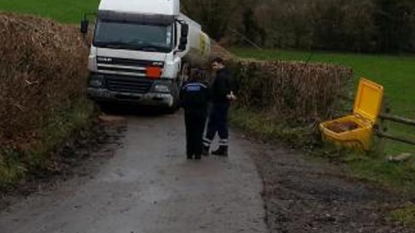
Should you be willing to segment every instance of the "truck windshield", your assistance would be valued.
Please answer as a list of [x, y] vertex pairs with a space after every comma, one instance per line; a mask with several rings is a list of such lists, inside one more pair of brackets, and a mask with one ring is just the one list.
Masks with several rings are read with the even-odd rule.
[[99, 47], [121, 49], [138, 50], [152, 52], [171, 52], [173, 45], [173, 29], [172, 25], [154, 25], [134, 23], [122, 22], [100, 20], [97, 22], [93, 44], [94, 46]]

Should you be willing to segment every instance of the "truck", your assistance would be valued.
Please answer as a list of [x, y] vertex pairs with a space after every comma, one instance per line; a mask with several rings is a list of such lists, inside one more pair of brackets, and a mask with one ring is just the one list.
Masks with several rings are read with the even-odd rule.
[[[173, 113], [179, 107], [179, 95], [181, 86], [185, 81], [188, 68], [192, 66], [204, 66], [208, 60], [210, 49], [210, 39], [199, 24], [180, 12], [180, 0], [101, 0], [96, 15], [88, 60], [89, 77], [87, 91], [89, 97], [99, 103], [129, 103], [141, 105], [147, 105], [159, 107]], [[81, 22], [81, 33], [86, 34], [89, 30], [89, 22], [87, 14]]]

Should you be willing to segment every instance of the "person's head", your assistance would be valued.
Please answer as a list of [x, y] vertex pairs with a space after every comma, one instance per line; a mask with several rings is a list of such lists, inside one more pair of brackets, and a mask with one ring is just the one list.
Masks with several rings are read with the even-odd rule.
[[212, 64], [212, 69], [215, 71], [223, 69], [225, 66], [225, 64], [222, 58], [218, 57], [217, 57], [214, 59], [213, 60], [211, 64]]
[[191, 68], [190, 70], [190, 74], [189, 79], [193, 81], [201, 81], [203, 76], [202, 73], [202, 71], [198, 68]]

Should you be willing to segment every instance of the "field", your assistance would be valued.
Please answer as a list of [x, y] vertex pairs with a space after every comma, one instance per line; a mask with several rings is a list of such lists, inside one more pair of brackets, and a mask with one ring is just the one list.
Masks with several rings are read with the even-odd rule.
[[65, 0], [4, 0], [0, 0], [0, 11], [16, 12], [21, 13], [35, 14], [35, 15], [54, 19], [64, 23], [78, 23], [86, 12], [95, 12], [99, 2], [99, 0], [71, 0], [73, 1]]
[[[415, 56], [400, 56], [374, 55], [346, 54], [322, 52], [305, 52], [293, 51], [271, 50], [260, 50], [236, 48], [231, 48], [231, 52], [241, 57], [245, 57], [268, 60], [295, 60], [317, 62], [333, 63], [354, 68], [355, 84], [354, 94], [357, 87], [357, 82], [360, 77], [364, 77], [379, 83], [385, 87], [385, 102], [391, 107], [391, 114], [402, 116], [413, 119], [415, 119]], [[385, 141], [386, 154], [393, 155], [405, 152], [410, 152], [415, 153], [415, 146], [409, 146], [389, 141]], [[415, 127], [410, 128], [390, 123], [386, 123], [392, 134], [406, 136], [404, 137], [415, 139]], [[352, 109], [352, 101], [349, 108]]]

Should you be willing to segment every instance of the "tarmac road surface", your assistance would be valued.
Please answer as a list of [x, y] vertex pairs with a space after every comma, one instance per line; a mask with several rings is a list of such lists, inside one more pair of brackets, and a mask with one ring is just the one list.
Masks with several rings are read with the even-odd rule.
[[262, 184], [250, 155], [253, 149], [252, 143], [235, 133], [231, 133], [230, 157], [224, 158], [211, 156], [202, 158], [202, 161], [187, 161], [185, 157], [185, 141], [183, 115], [179, 113], [174, 115], [144, 116], [126, 116], [126, 135], [120, 139], [122, 146], [115, 150], [114, 156], [86, 177], [75, 177], [58, 185], [54, 190], [35, 193], [25, 200], [19, 202], [0, 213], [0, 233], [152, 233], [205, 233], [268, 232], [264, 219], [265, 217], [264, 205], [261, 198]]

